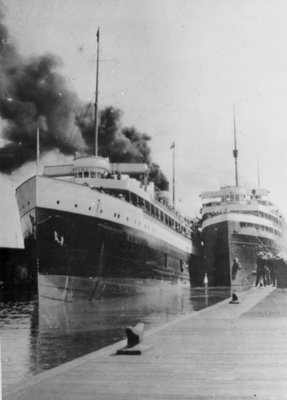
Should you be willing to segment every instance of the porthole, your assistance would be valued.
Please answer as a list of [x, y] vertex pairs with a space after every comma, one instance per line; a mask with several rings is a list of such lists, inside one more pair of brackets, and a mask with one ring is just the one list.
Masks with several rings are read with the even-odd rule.
[[91, 210], [91, 207], [89, 207], [89, 210]]
[[79, 207], [77, 206], [79, 205], [75, 204], [75, 208]]
[[60, 202], [61, 201], [57, 200], [57, 204], [60, 204]]
[[114, 217], [118, 216], [117, 215], [117, 213], [114, 213]]

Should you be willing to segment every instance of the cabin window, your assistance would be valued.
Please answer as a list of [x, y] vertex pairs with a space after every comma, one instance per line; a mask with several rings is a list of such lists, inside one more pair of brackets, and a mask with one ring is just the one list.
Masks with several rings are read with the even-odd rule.
[[91, 178], [95, 178], [96, 176], [96, 175], [95, 171], [91, 171]]
[[89, 176], [89, 171], [84, 171], [84, 178], [88, 178]]

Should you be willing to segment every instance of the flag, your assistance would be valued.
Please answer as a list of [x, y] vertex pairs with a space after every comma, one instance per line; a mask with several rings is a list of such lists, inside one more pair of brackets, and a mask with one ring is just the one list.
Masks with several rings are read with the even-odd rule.
[[99, 42], [99, 29], [98, 27], [97, 34], [97, 42]]
[[175, 143], [173, 142], [170, 148], [170, 149], [174, 149], [175, 147]]

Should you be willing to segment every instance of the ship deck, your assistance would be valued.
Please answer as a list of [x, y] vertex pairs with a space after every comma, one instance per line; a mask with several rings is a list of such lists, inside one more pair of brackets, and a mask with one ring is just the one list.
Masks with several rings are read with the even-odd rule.
[[287, 366], [287, 289], [251, 288], [253, 289], [239, 295], [239, 304], [231, 304], [229, 299], [198, 312], [182, 316], [171, 322], [145, 333], [144, 342], [146, 349], [141, 356], [115, 355], [116, 351], [126, 345], [125, 341], [113, 345], [33, 377], [26, 383], [16, 386], [3, 388], [3, 398], [16, 400], [57, 399], [81, 400], [98, 399], [110, 400], [115, 399], [199, 399], [271, 399], [286, 398], [287, 388], [286, 374]]

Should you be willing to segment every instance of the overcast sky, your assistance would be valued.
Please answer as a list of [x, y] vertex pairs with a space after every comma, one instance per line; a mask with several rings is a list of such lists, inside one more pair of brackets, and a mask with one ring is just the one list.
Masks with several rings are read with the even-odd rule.
[[[176, 196], [185, 211], [194, 216], [200, 207], [199, 195], [202, 191], [215, 190], [221, 186], [234, 184], [233, 137], [233, 106], [235, 104], [239, 154], [239, 185], [257, 186], [257, 166], [259, 158], [261, 186], [271, 190], [272, 198], [286, 213], [287, 207], [287, 2], [278, 0], [50, 0], [1, 0], [5, 7], [5, 22], [16, 42], [20, 52], [25, 55], [39, 55], [50, 52], [61, 57], [63, 62], [61, 71], [67, 78], [81, 99], [93, 102], [95, 85], [96, 33], [99, 25], [101, 32], [100, 93], [99, 98], [100, 108], [111, 104], [124, 112], [123, 123], [151, 135], [152, 157], [162, 168], [171, 182], [172, 178], [172, 156], [170, 146], [174, 140], [176, 147]], [[2, 179], [8, 192], [9, 183], [16, 185], [21, 177], [33, 173], [31, 165], [9, 179]]]

